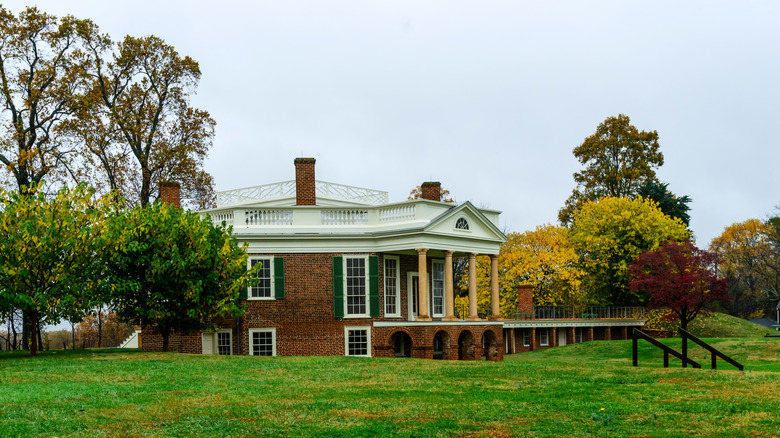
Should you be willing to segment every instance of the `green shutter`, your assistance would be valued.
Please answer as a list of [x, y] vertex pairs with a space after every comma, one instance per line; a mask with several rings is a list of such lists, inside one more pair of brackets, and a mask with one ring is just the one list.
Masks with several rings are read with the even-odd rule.
[[280, 257], [276, 257], [273, 259], [274, 269], [274, 295], [275, 299], [285, 299], [285, 274], [284, 259]]
[[340, 318], [344, 317], [344, 293], [343, 288], [344, 284], [343, 275], [343, 257], [337, 256], [333, 258], [333, 293], [334, 317]]
[[369, 256], [369, 292], [370, 314], [371, 317], [379, 317], [380, 315], [379, 279], [379, 260], [378, 256]]
[[[244, 300], [248, 299], [248, 290], [250, 286], [248, 281], [247, 284], [240, 292], [239, 295], [239, 300]], [[249, 269], [251, 269], [251, 261], [249, 261]]]

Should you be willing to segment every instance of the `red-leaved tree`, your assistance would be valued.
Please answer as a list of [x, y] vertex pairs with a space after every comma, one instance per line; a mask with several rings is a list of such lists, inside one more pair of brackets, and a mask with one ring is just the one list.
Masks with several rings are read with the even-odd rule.
[[656, 250], [643, 253], [634, 261], [629, 271], [631, 280], [630, 285], [631, 290], [643, 292], [650, 296], [650, 307], [671, 309], [670, 318], [679, 319], [682, 328], [687, 330], [687, 325], [698, 316], [707, 314], [715, 302], [729, 299], [727, 282], [717, 277], [714, 268], [719, 258], [718, 254], [697, 248], [689, 241], [679, 241], [669, 240], [660, 245]]

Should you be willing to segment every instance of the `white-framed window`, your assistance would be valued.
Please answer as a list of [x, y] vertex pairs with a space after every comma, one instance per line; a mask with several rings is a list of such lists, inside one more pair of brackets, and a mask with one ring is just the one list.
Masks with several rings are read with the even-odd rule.
[[344, 256], [344, 279], [345, 317], [369, 317], [368, 274], [368, 256]]
[[465, 217], [461, 217], [456, 220], [455, 229], [458, 230], [462, 230], [466, 231], [470, 229], [468, 221]]
[[537, 330], [539, 330], [540, 342], [540, 346], [549, 346], [549, 329], [547, 328], [541, 328]]
[[217, 354], [222, 355], [232, 355], [232, 332], [229, 330], [225, 331], [220, 331], [216, 333], [217, 337]]
[[248, 269], [254, 268], [259, 262], [261, 265], [255, 275], [259, 280], [257, 284], [253, 286], [248, 286], [247, 300], [267, 300], [274, 299], [274, 292], [273, 257], [250, 257], [248, 260]]
[[400, 264], [398, 256], [384, 256], [384, 286], [385, 308], [385, 317], [401, 317], [400, 302]]
[[431, 284], [432, 306], [432, 317], [444, 317], [444, 283], [445, 279], [444, 272], [444, 262], [440, 260], [433, 260], [432, 263]]
[[371, 357], [371, 327], [345, 327], [345, 356], [354, 356]]
[[268, 356], [276, 356], [276, 328], [251, 328], [249, 331], [249, 340], [250, 344], [249, 353], [251, 355]]
[[531, 329], [523, 329], [523, 346], [525, 347], [529, 347], [531, 342]]
[[582, 343], [582, 333], [583, 329], [580, 327], [576, 327], [575, 330], [575, 343]]
[[206, 332], [202, 333], [202, 354], [232, 355], [232, 330], [228, 329], [224, 329], [216, 332]]

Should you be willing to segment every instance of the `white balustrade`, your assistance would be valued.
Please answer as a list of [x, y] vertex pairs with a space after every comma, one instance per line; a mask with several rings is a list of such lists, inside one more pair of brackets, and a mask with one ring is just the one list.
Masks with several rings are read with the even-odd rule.
[[252, 210], [244, 210], [245, 222], [246, 225], [293, 225], [293, 212], [289, 209], [254, 209]]
[[228, 225], [232, 225], [234, 216], [233, 210], [227, 210], [223, 211], [220, 211], [209, 213], [213, 223], [218, 224], [224, 222]]
[[331, 198], [356, 201], [376, 205], [388, 203], [389, 196], [387, 192], [370, 189], [339, 184], [321, 181], [315, 181], [316, 195]]
[[401, 205], [387, 208], [383, 208], [379, 210], [379, 219], [381, 223], [401, 222], [408, 221], [416, 220], [416, 205]]
[[[296, 195], [296, 185], [294, 180], [218, 192], [216, 193], [218, 207], [274, 199]], [[360, 202], [373, 205], [388, 204], [388, 192], [352, 186], [321, 181], [315, 181], [316, 195], [330, 198]]]
[[364, 225], [368, 224], [368, 210], [345, 210], [341, 209], [339, 210], [321, 210], [321, 225]]
[[377, 206], [368, 206], [364, 208], [301, 206], [292, 206], [244, 208], [219, 208], [214, 210], [201, 212], [202, 216], [209, 215], [215, 223], [224, 222], [235, 227], [282, 226], [309, 227], [359, 225], [374, 226], [385, 228], [404, 223], [423, 223], [434, 219], [453, 206], [446, 204], [438, 205], [425, 201], [409, 201], [400, 203]]
[[216, 194], [218, 206], [232, 205], [263, 200], [273, 199], [288, 196], [295, 196], [296, 192], [295, 180], [244, 188], [218, 192]]

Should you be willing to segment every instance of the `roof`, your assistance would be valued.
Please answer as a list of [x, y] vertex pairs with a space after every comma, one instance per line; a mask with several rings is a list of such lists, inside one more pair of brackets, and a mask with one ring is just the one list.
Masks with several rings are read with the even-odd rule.
[[222, 192], [222, 203], [215, 209], [202, 211], [201, 214], [233, 227], [233, 234], [241, 241], [248, 243], [250, 252], [317, 252], [364, 251], [371, 252], [408, 251], [417, 248], [445, 249], [462, 253], [497, 254], [506, 237], [499, 227], [499, 211], [478, 208], [469, 202], [457, 204], [421, 199], [392, 203], [386, 202], [387, 193], [363, 188], [327, 183], [317, 185], [317, 205], [296, 205], [295, 182], [291, 181]]

